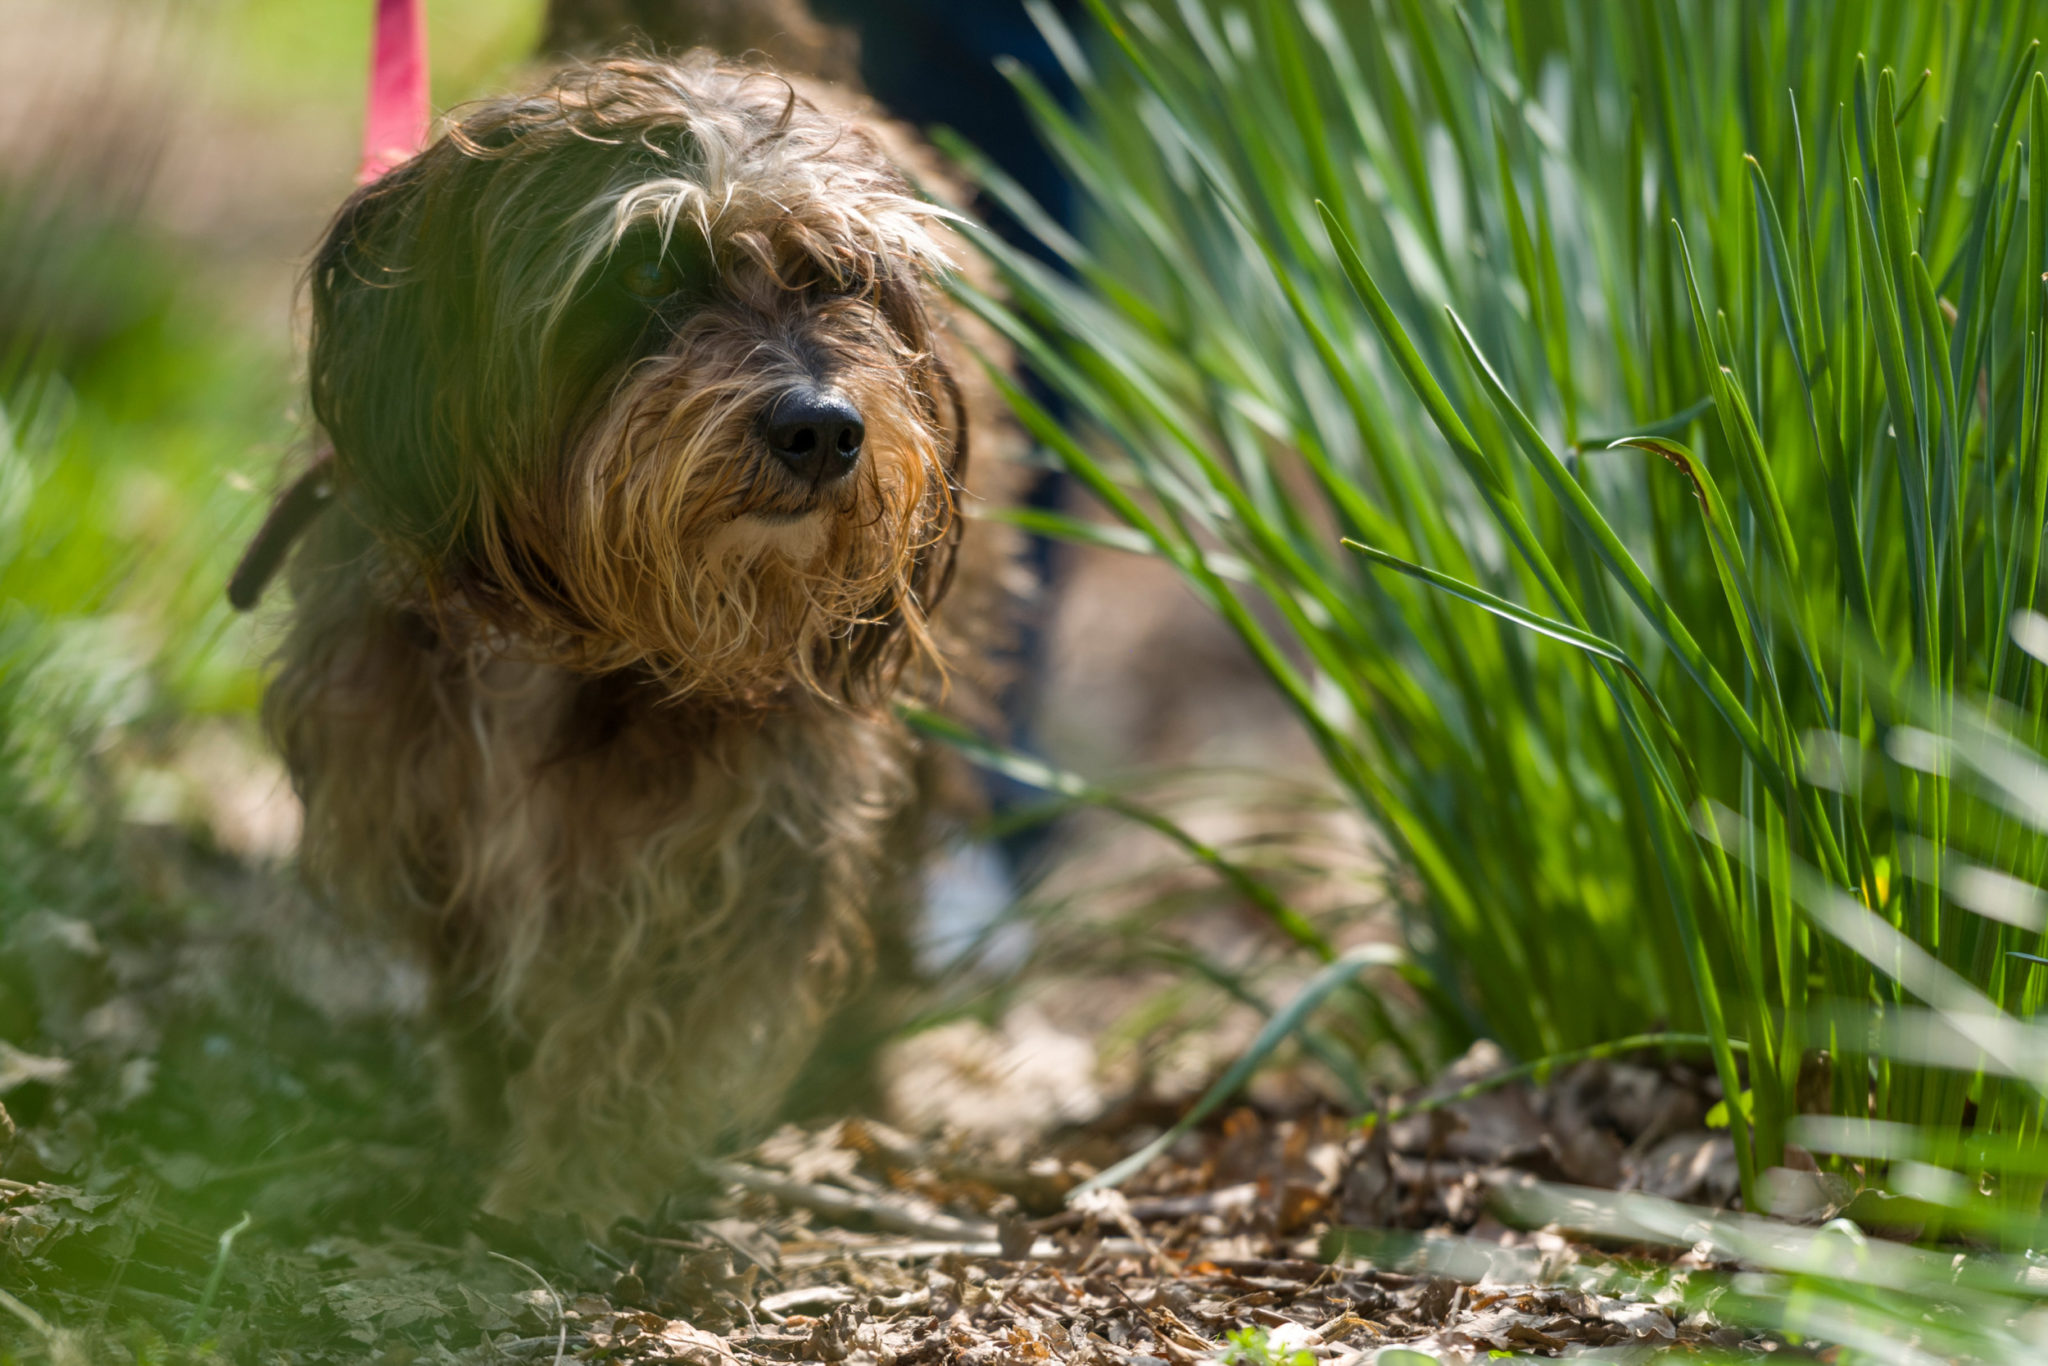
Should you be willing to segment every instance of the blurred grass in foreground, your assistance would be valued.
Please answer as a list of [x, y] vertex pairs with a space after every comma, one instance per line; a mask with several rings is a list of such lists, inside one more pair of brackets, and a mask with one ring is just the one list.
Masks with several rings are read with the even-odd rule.
[[[196, 1313], [218, 1233], [253, 1213], [286, 1251], [228, 1271], [237, 1303], [302, 1302], [290, 1249], [316, 1229], [376, 1234], [384, 1215], [447, 1179], [414, 1150], [431, 1090], [400, 1030], [373, 1011], [347, 1031], [303, 997], [274, 950], [296, 928], [272, 850], [227, 849], [203, 788], [267, 787], [254, 728], [266, 627], [228, 611], [223, 586], [286, 453], [301, 438], [289, 273], [349, 184], [372, 10], [356, 0], [157, 7], [88, 2], [30, 9], [8, 40], [63, 52], [63, 63], [13, 62], [0, 136], [0, 1045], [0, 1094], [21, 1132], [0, 1148], [11, 1178], [70, 1178], [101, 1193], [36, 1233], [14, 1186], [3, 1282], [97, 1345], [61, 1348], [12, 1302], [0, 1305], [0, 1359], [218, 1359]], [[529, 45], [539, 5], [430, 4], [447, 99], [464, 97]], [[325, 1161], [345, 1137], [386, 1161]], [[525, 23], [515, 55], [500, 51], [507, 26]], [[312, 985], [365, 994], [380, 979]], [[111, 1320], [122, 1342], [96, 1342]]]
[[[0, 348], [13, 362], [0, 387], [0, 736], [9, 816], [39, 830], [8, 864], [11, 883], [83, 840], [106, 835], [123, 818], [126, 799], [108, 762], [115, 749], [160, 741], [192, 717], [245, 715], [257, 696], [256, 658], [248, 626], [231, 618], [219, 588], [258, 503], [258, 471], [281, 454], [287, 438], [288, 363], [284, 349], [233, 330], [179, 283], [190, 268], [171, 247], [89, 206], [37, 197], [42, 187], [17, 182], [0, 189], [0, 251], [33, 264], [35, 276], [8, 291], [7, 331]], [[34, 906], [14, 887], [0, 910], [17, 915]]]
[[[1728, 1095], [1748, 1206], [1804, 1109], [1915, 1137], [1920, 1185], [1945, 1191], [1931, 1229], [2040, 1247], [2048, 1035], [2030, 1021], [2043, 998], [2048, 769], [2039, 758], [2048, 622], [2036, 613], [2048, 464], [2042, 452], [2048, 251], [2048, 82], [2036, 71], [2048, 12], [2034, 5], [1761, 4], [1094, 2], [1093, 42], [1037, 10], [1085, 105], [1073, 118], [1020, 70], [1011, 71], [1086, 202], [1084, 227], [1068, 235], [984, 164], [985, 186], [1068, 263], [1065, 276], [995, 245], [1011, 304], [978, 300], [1076, 420], [1073, 434], [1022, 390], [1011, 398], [1033, 433], [1123, 526], [1065, 523], [1069, 536], [1161, 554], [1240, 636], [1293, 705], [1339, 781], [1412, 869], [1408, 942], [1443, 1047], [1482, 1032], [1533, 1058], [1659, 1028], [1705, 1032]], [[1847, 1139], [1850, 1170], [1877, 1182], [1891, 1159]]]

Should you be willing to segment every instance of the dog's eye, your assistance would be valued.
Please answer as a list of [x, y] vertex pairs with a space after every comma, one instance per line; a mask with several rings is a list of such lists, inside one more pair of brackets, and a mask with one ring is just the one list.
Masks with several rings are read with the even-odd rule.
[[682, 283], [680, 272], [668, 261], [658, 258], [637, 260], [620, 271], [620, 283], [630, 293], [639, 298], [651, 301], [663, 299], [677, 292]]

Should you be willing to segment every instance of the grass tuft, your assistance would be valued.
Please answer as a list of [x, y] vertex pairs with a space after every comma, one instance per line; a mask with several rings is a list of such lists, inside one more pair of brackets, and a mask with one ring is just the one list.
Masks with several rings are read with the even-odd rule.
[[[2020, 1153], [2042, 1132], [2040, 916], [2034, 891], [2048, 871], [2037, 601], [2048, 467], [2042, 448], [2048, 266], [2048, 81], [2038, 69], [2041, 7], [1867, 3], [1629, 6], [1091, 1], [1091, 36], [1036, 10], [1079, 93], [1078, 116], [1011, 72], [1085, 203], [1078, 232], [1043, 231], [1064, 272], [991, 242], [1008, 302], [969, 298], [1016, 346], [1071, 421], [1012, 385], [1023, 422], [1122, 526], [1077, 537], [1163, 556], [1239, 636], [1312, 735], [1335, 779], [1413, 871], [1403, 911], [1409, 959], [1444, 1050], [1483, 1032], [1530, 1061], [1652, 1032], [1705, 1036], [1727, 1093], [1748, 1204], [1802, 1122], [1801, 1077], [1825, 1077], [1831, 1115], [1931, 1135], [1962, 1179], [1952, 1227], [2033, 1236], [2043, 1187]], [[1049, 223], [1012, 183], [987, 174], [986, 191], [1024, 223]]]

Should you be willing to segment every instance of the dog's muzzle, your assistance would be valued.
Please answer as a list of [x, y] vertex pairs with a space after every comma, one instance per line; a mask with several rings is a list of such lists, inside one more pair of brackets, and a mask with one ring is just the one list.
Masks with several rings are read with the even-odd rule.
[[803, 485], [816, 489], [849, 475], [858, 464], [865, 433], [860, 412], [844, 394], [834, 389], [800, 386], [786, 391], [766, 408], [763, 433], [771, 455]]

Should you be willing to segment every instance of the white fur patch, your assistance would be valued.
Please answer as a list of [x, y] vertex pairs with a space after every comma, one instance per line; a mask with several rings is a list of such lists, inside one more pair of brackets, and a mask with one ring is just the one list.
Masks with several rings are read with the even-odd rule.
[[773, 553], [802, 566], [812, 563], [823, 549], [827, 538], [827, 513], [821, 508], [794, 520], [753, 515], [743, 515], [727, 523], [713, 534], [706, 551], [714, 557], [733, 556], [750, 559]]

